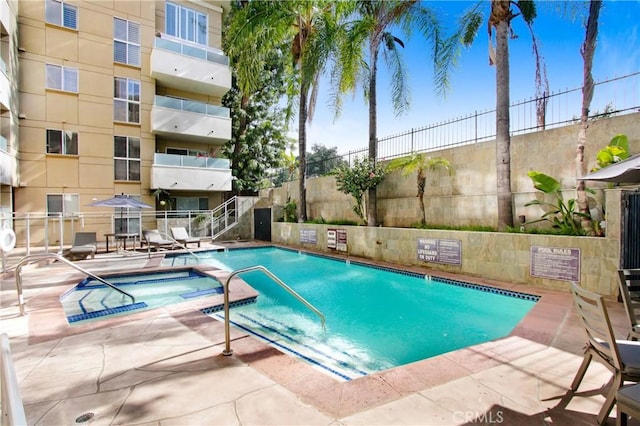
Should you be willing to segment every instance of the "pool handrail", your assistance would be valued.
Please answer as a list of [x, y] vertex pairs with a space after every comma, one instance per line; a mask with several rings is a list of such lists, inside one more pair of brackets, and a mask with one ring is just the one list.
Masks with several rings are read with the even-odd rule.
[[239, 274], [256, 270], [259, 270], [263, 272], [279, 285], [302, 303], [308, 308], [320, 317], [323, 330], [326, 330], [326, 324], [325, 316], [315, 307], [301, 296], [265, 267], [261, 265], [257, 265], [249, 267], [235, 270], [229, 274], [223, 286], [224, 294], [224, 309], [225, 343], [225, 348], [222, 352], [222, 355], [229, 356], [233, 354], [233, 352], [230, 346], [230, 330], [229, 307], [229, 285], [232, 277]]
[[9, 425], [26, 425], [27, 423], [23, 402], [21, 397], [18, 383], [12, 359], [8, 335], [5, 332], [0, 335], [0, 382], [2, 386], [0, 386], [0, 402], [2, 409], [2, 426]]
[[132, 303], [136, 303], [134, 296], [111, 283], [79, 266], [60, 255], [56, 253], [43, 253], [41, 254], [34, 254], [28, 255], [20, 259], [20, 260], [15, 268], [15, 275], [17, 292], [20, 311], [20, 315], [24, 316], [25, 312], [24, 307], [24, 301], [22, 289], [22, 283], [21, 270], [24, 265], [35, 260], [43, 260], [48, 258], [52, 258], [64, 263], [113, 289], [114, 290], [132, 299]]

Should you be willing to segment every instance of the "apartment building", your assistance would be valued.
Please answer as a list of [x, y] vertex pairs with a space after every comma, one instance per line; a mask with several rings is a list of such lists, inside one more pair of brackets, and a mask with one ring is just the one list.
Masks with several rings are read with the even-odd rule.
[[[229, 1], [189, 0], [185, 1], [119, 0], [33, 0], [19, 2], [17, 14], [19, 77], [18, 82], [19, 110], [15, 111], [2, 99], [3, 136], [12, 141], [17, 136], [18, 144], [9, 143], [8, 158], [19, 158], [14, 180], [2, 178], [3, 192], [10, 192], [15, 212], [41, 212], [50, 217], [75, 218], [79, 212], [114, 211], [108, 208], [88, 207], [90, 203], [124, 193], [162, 210], [194, 210], [214, 208], [223, 201], [224, 193], [231, 189], [232, 177], [229, 161], [221, 156], [221, 148], [231, 137], [230, 110], [221, 106], [221, 99], [231, 86], [231, 74], [227, 58], [221, 50], [222, 20]], [[95, 225], [97, 231], [109, 232], [109, 227], [136, 233], [146, 226], [137, 215], [125, 215], [108, 224]], [[8, 25], [6, 38], [3, 7], [2, 58], [13, 40], [14, 28]], [[14, 136], [12, 126], [5, 132], [5, 114], [8, 122], [17, 123]], [[15, 84], [16, 79], [9, 76], [9, 82], [0, 84]]]
[[0, 0], [0, 215], [12, 213], [13, 197], [13, 188], [18, 187], [18, 137], [19, 133], [18, 110], [18, 77], [17, 14], [18, 4], [17, 0]]

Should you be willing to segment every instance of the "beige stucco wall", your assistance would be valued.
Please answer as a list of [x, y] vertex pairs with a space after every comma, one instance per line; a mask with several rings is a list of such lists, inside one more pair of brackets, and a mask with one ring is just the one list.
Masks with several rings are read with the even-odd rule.
[[[426, 219], [428, 223], [443, 225], [474, 225], [497, 226], [496, 174], [495, 169], [495, 141], [490, 141], [431, 152], [428, 156], [443, 157], [452, 163], [453, 172], [450, 176], [444, 169], [428, 173], [425, 195]], [[542, 211], [538, 206], [524, 207], [526, 203], [540, 196], [539, 192], [534, 189], [527, 172], [533, 170], [545, 173], [557, 179], [566, 188], [565, 199], [575, 198], [575, 155], [578, 126], [574, 125], [565, 127], [511, 137], [511, 167], [514, 219], [517, 224], [518, 215], [525, 215], [528, 221], [541, 217]], [[410, 226], [420, 220], [420, 212], [415, 173], [404, 177], [399, 171], [388, 175], [378, 188], [378, 219], [384, 226], [401, 227]], [[352, 210], [353, 198], [337, 191], [334, 176], [308, 178], [307, 185], [308, 217], [329, 220], [359, 220]], [[596, 166], [596, 153], [608, 144], [612, 137], [619, 133], [627, 134], [631, 153], [640, 153], [640, 112], [627, 115], [590, 122], [585, 153], [589, 170]], [[265, 190], [261, 195], [269, 197], [274, 205], [285, 205], [288, 193], [294, 201], [298, 199], [298, 181], [286, 183], [282, 187]], [[603, 193], [599, 190], [592, 196], [602, 205]], [[605, 184], [587, 182], [590, 188], [607, 188]]]
[[[400, 265], [423, 266], [427, 269], [473, 276], [488, 280], [494, 280], [521, 285], [525, 293], [528, 286], [568, 292], [570, 282], [551, 278], [531, 275], [531, 247], [567, 248], [580, 250], [580, 282], [583, 287], [611, 298], [617, 297], [617, 273], [620, 263], [620, 190], [612, 190], [607, 193], [607, 207], [612, 219], [607, 222], [608, 235], [604, 238], [485, 232], [448, 231], [442, 230], [422, 230], [405, 228], [325, 225], [276, 222], [272, 223], [272, 242], [327, 252], [334, 251], [327, 248], [327, 229], [345, 229], [347, 233], [347, 254]], [[417, 238], [427, 238], [460, 240], [461, 249], [461, 265], [453, 265], [422, 261], [417, 258]], [[317, 244], [300, 243], [300, 233], [301, 229], [316, 229]]]

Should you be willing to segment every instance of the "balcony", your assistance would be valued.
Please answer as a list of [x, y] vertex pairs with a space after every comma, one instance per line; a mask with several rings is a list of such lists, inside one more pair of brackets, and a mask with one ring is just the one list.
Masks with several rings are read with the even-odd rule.
[[203, 191], [230, 191], [232, 187], [232, 176], [229, 159], [186, 156], [170, 154], [155, 153], [151, 173], [151, 189], [180, 190]]
[[229, 109], [224, 107], [193, 101], [156, 95], [154, 104], [151, 110], [151, 133], [159, 135], [168, 136], [175, 140], [222, 144], [231, 138], [232, 126]]
[[0, 103], [4, 108], [2, 109], [10, 109], [10, 101], [11, 85], [10, 80], [7, 74], [7, 70], [5, 62], [0, 57]]
[[219, 50], [182, 41], [163, 35], [160, 37], [156, 37], [151, 55], [151, 77], [155, 78], [160, 84], [190, 92], [201, 93], [221, 98], [231, 88], [231, 71], [228, 64], [228, 58]]
[[5, 185], [10, 185], [15, 186], [17, 183], [17, 159], [9, 154], [8, 149], [8, 141], [4, 136], [0, 136], [0, 184]]

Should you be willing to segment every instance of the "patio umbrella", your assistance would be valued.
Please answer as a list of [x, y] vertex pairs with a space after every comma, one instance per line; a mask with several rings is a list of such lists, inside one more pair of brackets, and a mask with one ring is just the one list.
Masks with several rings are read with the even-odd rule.
[[[139, 209], [148, 208], [153, 208], [152, 206], [135, 199], [127, 195], [121, 194], [108, 199], [103, 200], [99, 200], [88, 204], [88, 206], [97, 207], [103, 207], [122, 208], [120, 209], [129, 208], [135, 208]], [[121, 210], [120, 234], [122, 232], [122, 228], [123, 210]]]
[[613, 164], [579, 178], [577, 180], [588, 180], [619, 183], [640, 183], [640, 154], [638, 154], [621, 161]]

